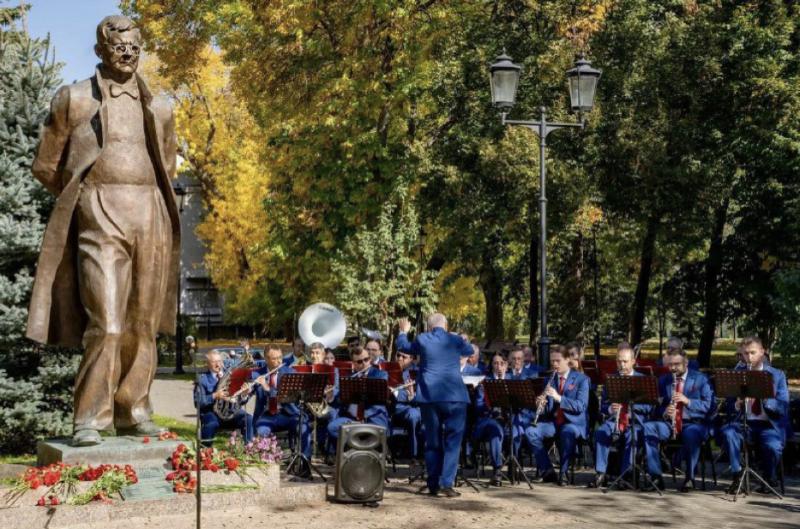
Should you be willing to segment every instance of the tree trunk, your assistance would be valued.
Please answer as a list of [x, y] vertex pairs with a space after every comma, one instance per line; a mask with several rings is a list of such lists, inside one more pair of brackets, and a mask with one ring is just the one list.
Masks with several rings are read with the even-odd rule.
[[705, 269], [704, 316], [698, 351], [698, 361], [701, 367], [710, 367], [716, 327], [719, 315], [720, 299], [718, 284], [723, 262], [723, 249], [722, 245], [723, 233], [726, 222], [729, 203], [729, 198], [726, 198], [715, 213], [711, 236], [710, 247]]
[[658, 216], [653, 215], [648, 220], [645, 234], [642, 245], [640, 264], [640, 268], [634, 300], [631, 322], [630, 323], [630, 342], [634, 346], [642, 342], [643, 330], [649, 287], [655, 250], [655, 244], [659, 222]]
[[529, 252], [529, 290], [530, 298], [528, 310], [529, 324], [530, 326], [529, 345], [534, 348], [538, 335], [538, 281], [538, 232], [532, 222]]
[[486, 328], [485, 337], [487, 341], [502, 338], [504, 334], [503, 309], [502, 296], [502, 282], [499, 274], [494, 265], [489, 258], [484, 258], [483, 266], [480, 275], [480, 283], [484, 295], [486, 308]]

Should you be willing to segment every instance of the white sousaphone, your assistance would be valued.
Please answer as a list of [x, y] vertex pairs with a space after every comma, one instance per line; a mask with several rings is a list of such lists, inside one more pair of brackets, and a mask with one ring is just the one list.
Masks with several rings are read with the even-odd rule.
[[[308, 346], [314, 343], [322, 343], [324, 347], [333, 349], [339, 345], [345, 336], [347, 328], [346, 321], [343, 314], [336, 308], [329, 304], [321, 302], [307, 307], [301, 315], [298, 321], [298, 333], [302, 341]], [[320, 403], [308, 403], [307, 406], [316, 419], [322, 419], [328, 417], [331, 411], [328, 402], [324, 401]]]
[[345, 337], [347, 327], [344, 315], [336, 308], [328, 303], [320, 302], [309, 306], [303, 312], [298, 321], [298, 332], [302, 341], [308, 346], [316, 342], [322, 343], [324, 347], [333, 349], [338, 346]]

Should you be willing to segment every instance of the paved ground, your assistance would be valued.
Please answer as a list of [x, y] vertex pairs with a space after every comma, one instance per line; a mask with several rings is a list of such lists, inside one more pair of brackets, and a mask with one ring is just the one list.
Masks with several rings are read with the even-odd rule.
[[181, 379], [165, 379], [157, 376], [151, 388], [151, 400], [156, 414], [169, 417], [178, 420], [186, 422], [193, 422], [195, 419], [195, 412], [192, 394], [193, 382]]

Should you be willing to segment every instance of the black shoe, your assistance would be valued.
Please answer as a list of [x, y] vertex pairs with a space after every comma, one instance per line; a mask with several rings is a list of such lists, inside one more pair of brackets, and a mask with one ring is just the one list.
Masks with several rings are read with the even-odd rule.
[[439, 495], [440, 494], [445, 497], [449, 498], [453, 498], [460, 497], [461, 493], [455, 490], [451, 487], [447, 487], [449, 488], [444, 488], [439, 491]]
[[594, 479], [587, 484], [587, 488], [600, 488], [604, 485], [606, 476], [605, 473], [596, 473]]
[[502, 473], [499, 471], [495, 471], [490, 481], [490, 485], [498, 487], [502, 486]]
[[731, 484], [726, 491], [726, 494], [735, 494], [739, 488], [740, 483], [742, 478], [742, 472], [740, 471], [733, 476], [733, 479]]
[[333, 455], [329, 454], [326, 454], [324, 458], [324, 464], [327, 466], [332, 466], [336, 463], [335, 462]]
[[563, 474], [559, 473], [556, 482], [555, 480], [555, 485], [562, 487], [566, 485], [566, 478]]
[[[766, 486], [762, 482], [758, 488], [757, 488], [756, 492], [763, 494], [770, 494], [773, 492]], [[769, 479], [768, 478], [767, 483], [774, 491], [779, 486], [777, 480]]]
[[544, 483], [557, 483], [559, 480], [558, 475], [554, 472], [556, 471], [551, 470], [544, 475], [542, 479], [543, 484]]
[[[696, 484], [693, 479], [686, 479], [682, 484], [677, 490], [682, 493], [689, 493], [692, 489], [696, 490]], [[691, 488], [690, 489], [689, 484], [691, 484]]]

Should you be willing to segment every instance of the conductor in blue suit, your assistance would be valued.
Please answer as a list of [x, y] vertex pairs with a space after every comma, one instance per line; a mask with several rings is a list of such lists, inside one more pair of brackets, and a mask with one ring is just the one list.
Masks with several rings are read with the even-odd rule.
[[407, 319], [401, 319], [398, 324], [400, 332], [397, 339], [398, 350], [419, 358], [419, 373], [417, 379], [417, 401], [420, 407], [425, 435], [425, 458], [428, 477], [427, 482], [428, 494], [435, 496], [441, 494], [447, 497], [455, 497], [461, 494], [453, 489], [457, 471], [462, 439], [464, 434], [469, 396], [460, 372], [460, 358], [473, 355], [472, 345], [457, 335], [447, 332], [447, 321], [444, 315], [435, 312], [427, 320], [428, 331], [419, 335], [412, 344], [406, 335], [412, 326]]

